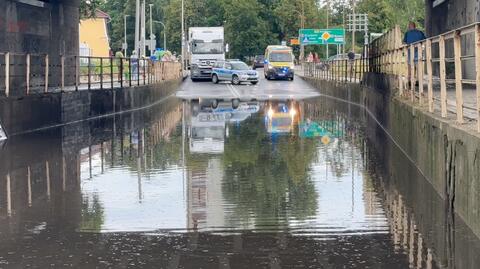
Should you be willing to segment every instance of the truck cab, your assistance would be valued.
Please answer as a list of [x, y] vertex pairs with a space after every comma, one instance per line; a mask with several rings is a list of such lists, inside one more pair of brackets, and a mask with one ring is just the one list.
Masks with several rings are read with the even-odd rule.
[[218, 61], [225, 61], [225, 53], [228, 46], [225, 46], [224, 39], [224, 27], [191, 27], [189, 30], [189, 39], [188, 44], [189, 56], [190, 76], [193, 82], [200, 79], [211, 80], [212, 70], [213, 65]]

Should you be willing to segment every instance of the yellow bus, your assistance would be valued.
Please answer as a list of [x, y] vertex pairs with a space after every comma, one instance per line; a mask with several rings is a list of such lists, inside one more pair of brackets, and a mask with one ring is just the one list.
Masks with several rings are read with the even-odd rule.
[[294, 56], [291, 47], [285, 46], [271, 45], [266, 48], [265, 55], [265, 59], [264, 70], [265, 78], [269, 80], [274, 79], [285, 79], [294, 80]]

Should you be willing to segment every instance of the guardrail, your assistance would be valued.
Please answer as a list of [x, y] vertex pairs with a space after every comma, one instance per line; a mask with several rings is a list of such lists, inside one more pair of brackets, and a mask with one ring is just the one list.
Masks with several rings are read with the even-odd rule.
[[[401, 43], [401, 32], [398, 26], [373, 42], [368, 48], [369, 56], [366, 64], [362, 62], [360, 69], [356, 68], [354, 79], [345, 79], [346, 75], [338, 75], [340, 71], [323, 71], [320, 64], [306, 63], [306, 75], [312, 76], [323, 79], [330, 79], [342, 81], [360, 82], [364, 72], [387, 74], [394, 75], [398, 82], [397, 88], [400, 97], [405, 98], [434, 114], [438, 113], [441, 117], [446, 118], [451, 114], [456, 115], [456, 123], [461, 124], [476, 121], [476, 129], [480, 133], [480, 23], [475, 23], [412, 44], [406, 45]], [[342, 66], [340, 73], [344, 72], [345, 63], [334, 62], [333, 66]], [[319, 75], [317, 69], [321, 70]]]
[[0, 93], [8, 97], [14, 90], [17, 97], [20, 91], [25, 95], [36, 93], [45, 93], [62, 91], [97, 90], [111, 89], [125, 87], [131, 87], [156, 83], [167, 80], [177, 79], [182, 76], [180, 62], [162, 62], [146, 59], [107, 57], [58, 56], [53, 60], [49, 55], [41, 54], [27, 54], [5, 53], [0, 52]]

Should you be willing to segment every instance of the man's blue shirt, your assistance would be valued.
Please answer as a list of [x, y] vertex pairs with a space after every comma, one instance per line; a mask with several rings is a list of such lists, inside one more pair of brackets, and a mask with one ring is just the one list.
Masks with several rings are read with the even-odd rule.
[[417, 29], [413, 29], [406, 32], [404, 38], [404, 43], [409, 44], [414, 43], [418, 41], [426, 39], [425, 34], [421, 31]]

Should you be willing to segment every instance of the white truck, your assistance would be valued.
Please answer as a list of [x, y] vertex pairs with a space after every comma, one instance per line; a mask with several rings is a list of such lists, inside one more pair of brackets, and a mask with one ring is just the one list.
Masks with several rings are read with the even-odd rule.
[[189, 54], [188, 58], [190, 69], [190, 76], [193, 81], [204, 79], [211, 79], [212, 68], [214, 63], [217, 61], [225, 61], [225, 53], [228, 49], [228, 45], [225, 45], [224, 40], [224, 27], [190, 27], [188, 35], [188, 50]]

